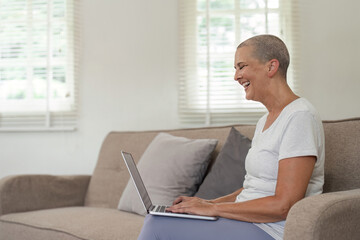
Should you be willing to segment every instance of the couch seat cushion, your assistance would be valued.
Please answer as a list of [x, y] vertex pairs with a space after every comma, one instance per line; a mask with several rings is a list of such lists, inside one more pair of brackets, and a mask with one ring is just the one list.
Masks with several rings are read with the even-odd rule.
[[36, 211], [21, 213], [16, 213], [0, 216], [0, 234], [3, 239], [66, 239], [84, 239], [101, 240], [130, 239], [136, 239], [141, 229], [144, 218], [141, 216], [112, 209], [83, 207], [71, 207], [67, 208], [62, 208]]

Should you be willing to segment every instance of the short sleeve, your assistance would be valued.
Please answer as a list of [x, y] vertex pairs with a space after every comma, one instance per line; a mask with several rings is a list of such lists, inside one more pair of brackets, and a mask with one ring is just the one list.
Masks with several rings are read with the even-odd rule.
[[279, 153], [279, 160], [293, 157], [308, 156], [315, 156], [317, 159], [319, 156], [318, 143], [318, 128], [316, 122], [313, 115], [309, 112], [303, 111], [305, 112], [297, 112], [291, 115], [287, 123], [284, 128], [280, 144]]

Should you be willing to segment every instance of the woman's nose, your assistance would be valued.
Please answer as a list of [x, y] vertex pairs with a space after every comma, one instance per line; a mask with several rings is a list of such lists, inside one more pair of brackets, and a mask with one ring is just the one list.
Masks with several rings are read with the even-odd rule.
[[240, 71], [236, 71], [234, 76], [234, 80], [237, 81], [239, 81], [242, 77], [242, 75], [238, 72]]

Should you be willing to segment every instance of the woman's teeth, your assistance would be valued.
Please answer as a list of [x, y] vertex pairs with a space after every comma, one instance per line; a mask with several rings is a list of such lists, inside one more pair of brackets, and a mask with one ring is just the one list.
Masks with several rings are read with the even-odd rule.
[[246, 82], [241, 85], [245, 88], [247, 88], [250, 84], [250, 82]]

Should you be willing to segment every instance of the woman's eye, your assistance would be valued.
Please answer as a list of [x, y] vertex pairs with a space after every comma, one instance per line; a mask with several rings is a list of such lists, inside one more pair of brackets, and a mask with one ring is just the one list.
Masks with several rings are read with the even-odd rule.
[[244, 66], [240, 66], [239, 70], [240, 68], [240, 70], [244, 68], [244, 67], [248, 65], [242, 65]]

